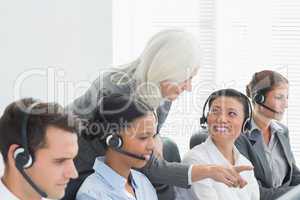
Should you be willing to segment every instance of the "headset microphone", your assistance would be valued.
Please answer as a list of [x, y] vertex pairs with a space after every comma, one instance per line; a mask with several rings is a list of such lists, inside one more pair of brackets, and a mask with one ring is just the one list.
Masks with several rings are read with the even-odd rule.
[[266, 100], [266, 96], [264, 95], [262, 91], [257, 91], [253, 98], [253, 100], [254, 102], [270, 111], [277, 114], [284, 114], [281, 112], [279, 112], [268, 106], [264, 104]]
[[37, 186], [33, 181], [26, 173], [23, 167], [23, 165], [16, 163], [16, 166], [19, 171], [25, 179], [30, 185], [41, 197], [46, 198], [47, 198], [48, 195]]
[[147, 160], [144, 156], [138, 155], [124, 150], [116, 148], [117, 149], [113, 149], [116, 150], [118, 152], [128, 156], [132, 157], [136, 159], [143, 160], [143, 161]]
[[[279, 114], [283, 114], [283, 112], [279, 112], [272, 108], [266, 105], [265, 104], [267, 96], [266, 97], [267, 92], [271, 90], [273, 88], [271, 87], [275, 82], [274, 78], [272, 75], [270, 78], [270, 82], [267, 87], [259, 89], [253, 92], [254, 96], [253, 94], [252, 100], [255, 101], [253, 102], [261, 106], [274, 113]], [[256, 83], [260, 81], [257, 80], [257, 74], [256, 72], [253, 76], [252, 80]]]
[[106, 144], [113, 149], [118, 152], [128, 156], [132, 157], [136, 159], [143, 160], [148, 160], [144, 156], [129, 152], [122, 149], [123, 142], [121, 137], [119, 135], [115, 134], [110, 134], [106, 139]]
[[274, 113], [278, 114], [282, 114], [282, 112], [279, 112], [266, 105], [262, 103], [258, 103], [259, 105], [265, 108]]

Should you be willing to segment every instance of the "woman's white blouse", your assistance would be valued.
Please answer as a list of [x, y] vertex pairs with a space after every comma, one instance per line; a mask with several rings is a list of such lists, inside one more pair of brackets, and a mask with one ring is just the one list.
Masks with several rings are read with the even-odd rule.
[[[207, 178], [192, 184], [191, 189], [186, 189], [176, 188], [176, 200], [184, 199], [215, 200], [222, 200], [226, 199], [235, 200], [259, 200], [259, 187], [256, 179], [253, 171], [244, 171], [239, 174], [246, 180], [248, 184], [242, 189], [229, 187], [223, 183], [218, 182], [210, 178]], [[232, 166], [225, 158], [215, 145], [210, 137], [202, 144], [196, 146], [185, 155], [182, 161], [183, 163], [192, 164], [213, 164], [227, 166]], [[244, 165], [252, 165], [250, 161], [245, 158], [234, 146], [235, 166]]]

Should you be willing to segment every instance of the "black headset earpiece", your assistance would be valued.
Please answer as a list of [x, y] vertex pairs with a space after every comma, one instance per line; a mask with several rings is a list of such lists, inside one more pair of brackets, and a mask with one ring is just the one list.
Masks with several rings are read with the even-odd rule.
[[241, 93], [241, 94], [245, 99], [247, 103], [248, 107], [248, 116], [246, 116], [244, 122], [243, 121], [242, 132], [244, 133], [251, 130], [252, 128], [251, 122], [252, 116], [252, 111], [253, 113], [251, 103], [248, 97], [245, 95]]
[[24, 148], [22, 147], [18, 147], [14, 152], [14, 157], [17, 169], [21, 170], [24, 169], [30, 168], [33, 164], [33, 160], [31, 154], [26, 153]]
[[[255, 89], [253, 92], [253, 94], [252, 99], [254, 103], [260, 104], [260, 105], [265, 103], [266, 99], [266, 95], [267, 91], [268, 91], [272, 88], [271, 86], [275, 83], [274, 78], [273, 76], [269, 76], [271, 77], [266, 77], [264, 78], [268, 78], [269, 81], [268, 82], [269, 84], [262, 88]], [[260, 82], [257, 77], [257, 73], [254, 73], [253, 77], [251, 82], [253, 82], [257, 84]]]
[[207, 117], [205, 115], [202, 115], [201, 119], [200, 117], [200, 124], [201, 128], [206, 129], [207, 127], [206, 122], [207, 124]]
[[256, 92], [258, 93], [254, 94], [253, 99], [254, 103], [261, 104], [263, 104], [265, 102], [265, 98], [264, 94], [260, 93], [262, 92]]
[[244, 122], [242, 128], [242, 132], [245, 133], [245, 132], [250, 131], [252, 126], [251, 127], [251, 122], [250, 118], [247, 118]]
[[114, 149], [120, 149], [122, 148], [123, 142], [122, 138], [119, 135], [115, 134], [111, 134], [113, 135], [109, 135], [106, 139], [106, 145], [113, 148]]
[[[118, 135], [118, 130], [112, 128], [110, 124], [102, 113], [102, 110], [98, 110], [97, 112], [98, 112], [101, 119], [101, 125], [103, 128], [103, 135], [102, 137], [106, 138], [105, 140], [107, 146], [112, 148], [115, 149], [121, 149], [123, 142], [122, 138]], [[103, 99], [107, 97], [108, 96], [104, 96], [99, 100], [98, 104], [98, 108], [104, 109], [102, 107], [102, 105]], [[122, 95], [123, 94], [114, 93], [116, 94], [111, 94], [110, 97], [121, 97]]]
[[207, 129], [207, 120], [206, 107], [212, 97], [215, 93], [215, 92], [211, 94], [206, 100], [203, 107], [201, 119], [200, 117], [200, 127], [204, 129]]

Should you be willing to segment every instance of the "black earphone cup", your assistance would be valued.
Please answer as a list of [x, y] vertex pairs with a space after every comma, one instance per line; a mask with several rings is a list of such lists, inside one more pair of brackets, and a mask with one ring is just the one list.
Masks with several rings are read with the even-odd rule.
[[200, 119], [200, 124], [201, 128], [205, 129], [206, 128], [207, 118], [204, 116], [203, 115]]
[[25, 152], [24, 148], [20, 147], [16, 149], [14, 153], [14, 157], [17, 169], [26, 169], [32, 166], [33, 162], [33, 160], [31, 155]]
[[254, 102], [258, 104], [260, 104], [264, 103], [265, 99], [264, 95], [260, 94], [256, 94], [253, 99], [254, 99]]
[[118, 149], [119, 148], [121, 148], [123, 144], [122, 138], [120, 136], [116, 135], [109, 135], [106, 140], [106, 142], [107, 146]]
[[243, 124], [242, 131], [244, 133], [251, 130], [252, 126], [251, 127], [251, 122], [250, 118], [247, 118]]
[[249, 122], [247, 122], [246, 126], [247, 130], [251, 131], [250, 130], [252, 129], [251, 122], [250, 120]]

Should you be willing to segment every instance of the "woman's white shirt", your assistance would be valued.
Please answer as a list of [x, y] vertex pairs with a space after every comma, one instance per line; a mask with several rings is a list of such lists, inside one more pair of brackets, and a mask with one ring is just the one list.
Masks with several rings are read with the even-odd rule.
[[[186, 191], [179, 189], [176, 190], [177, 194], [177, 199], [186, 199], [186, 197], [195, 199], [206, 200], [220, 200], [224, 199], [237, 200], [259, 200], [259, 187], [256, 179], [253, 171], [244, 171], [239, 174], [246, 180], [248, 184], [242, 189], [229, 187], [223, 183], [214, 180], [210, 178], [207, 178], [192, 184], [191, 188]], [[209, 136], [205, 142], [201, 144], [196, 146], [185, 155], [182, 161], [183, 163], [192, 164], [213, 164], [227, 166], [232, 166], [229, 162], [222, 154]], [[235, 166], [244, 165], [252, 165], [250, 161], [241, 154], [234, 145], [234, 150]]]

